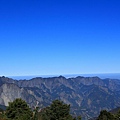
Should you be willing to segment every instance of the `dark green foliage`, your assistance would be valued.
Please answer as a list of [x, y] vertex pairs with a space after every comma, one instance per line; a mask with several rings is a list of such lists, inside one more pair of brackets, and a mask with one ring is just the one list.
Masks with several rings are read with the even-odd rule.
[[59, 119], [62, 115], [63, 118], [69, 115], [70, 107], [70, 105], [62, 104], [64, 103], [58, 100], [54, 100], [56, 101], [53, 101], [50, 107], [50, 111], [52, 112], [52, 116], [50, 116], [56, 119]]
[[72, 116], [69, 114], [70, 110], [70, 105], [64, 104], [62, 101], [56, 100], [54, 101], [53, 101], [51, 105], [48, 107], [42, 110], [40, 114], [41, 118], [41, 120], [74, 120]]
[[3, 109], [0, 108], [0, 112], [3, 112]]
[[115, 120], [120, 120], [120, 110], [116, 113], [118, 114], [115, 114]]
[[29, 107], [25, 101], [19, 98], [16, 99], [12, 102], [9, 103], [9, 105], [6, 110], [6, 115], [8, 119], [13, 120], [30, 120], [33, 114], [32, 113], [32, 112]]
[[107, 110], [102, 110], [100, 113], [100, 114], [97, 119], [98, 120], [115, 120], [115, 119], [114, 115], [109, 112], [105, 111]]
[[4, 114], [4, 110], [0, 108], [0, 120], [6, 120], [6, 115]]

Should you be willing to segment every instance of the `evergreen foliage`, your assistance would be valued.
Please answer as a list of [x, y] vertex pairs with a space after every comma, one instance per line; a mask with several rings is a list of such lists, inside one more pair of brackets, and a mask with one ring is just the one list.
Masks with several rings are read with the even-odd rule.
[[115, 120], [120, 120], [120, 110], [116, 113], [118, 114], [115, 114]]
[[97, 119], [98, 120], [115, 120], [115, 119], [114, 115], [109, 112], [105, 111], [107, 110], [102, 110], [100, 113], [100, 114]]
[[6, 110], [6, 115], [9, 120], [31, 120], [33, 114], [31, 110], [25, 101], [20, 98], [15, 99], [12, 103], [11, 101], [9, 104], [9, 105]]
[[69, 111], [70, 113], [70, 105], [64, 104], [62, 101], [56, 100], [54, 101], [53, 101], [51, 105], [43, 110], [42, 110], [40, 114], [41, 116], [41, 120], [74, 120], [74, 118], [70, 115]]

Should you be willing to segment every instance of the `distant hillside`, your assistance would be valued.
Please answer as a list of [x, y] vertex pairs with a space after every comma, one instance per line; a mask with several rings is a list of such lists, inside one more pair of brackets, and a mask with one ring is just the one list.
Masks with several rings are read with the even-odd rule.
[[[65, 74], [64, 76], [67, 78], [77, 77], [78, 76], [91, 77], [97, 76], [102, 79], [110, 78], [111, 79], [120, 79], [120, 73], [103, 73], [105, 74], [101, 73], [102, 74], [98, 73], [100, 74]], [[10, 76], [8, 77], [14, 79], [18, 80], [22, 80], [26, 79], [27, 80], [37, 77], [39, 77], [40, 75], [35, 75], [33, 76]], [[46, 78], [51, 77], [58, 76], [60, 75], [41, 75], [42, 76], [40, 77]]]
[[120, 107], [118, 107], [109, 111], [114, 114], [115, 114], [119, 112], [120, 111]]
[[80, 76], [73, 78], [66, 78], [62, 76], [58, 76], [60, 77], [52, 77], [46, 78], [38, 77], [28, 80], [16, 80], [5, 77], [0, 77], [0, 104], [7, 106], [8, 102], [12, 101], [16, 98], [21, 98], [25, 100], [31, 107], [38, 105], [41, 109], [49, 105], [53, 100], [57, 99], [61, 100], [66, 103], [71, 105], [71, 112], [74, 116], [78, 115], [82, 115], [82, 117], [88, 119], [97, 116], [102, 109], [110, 110], [120, 106], [120, 80], [114, 79], [101, 79], [98, 77], [84, 77]]

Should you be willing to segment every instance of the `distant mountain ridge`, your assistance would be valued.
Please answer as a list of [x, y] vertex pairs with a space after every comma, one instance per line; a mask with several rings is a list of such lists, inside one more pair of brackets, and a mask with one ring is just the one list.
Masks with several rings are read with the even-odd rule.
[[53, 100], [58, 99], [62, 100], [66, 103], [71, 105], [71, 113], [74, 115], [81, 115], [85, 118], [89, 118], [97, 116], [102, 109], [110, 110], [120, 106], [120, 80], [116, 79], [101, 79], [98, 77], [84, 77], [80, 76], [71, 78], [65, 78], [64, 76], [54, 77], [45, 78], [39, 77], [33, 78], [29, 80], [16, 80], [9, 78], [2, 76], [4, 77], [0, 77], [0, 104], [3, 105], [8, 105], [8, 102], [12, 101], [16, 98], [22, 97], [20, 98], [24, 99], [31, 107], [38, 105], [41, 109], [42, 108], [50, 104]]
[[[97, 74], [64, 74], [63, 76], [67, 78], [73, 78], [74, 76], [74, 78], [78, 76], [91, 77], [97, 76], [102, 79], [110, 78], [111, 79], [120, 79], [120, 73], [97, 73], [99, 74], [95, 73]], [[22, 80], [26, 79], [27, 80], [38, 77], [46, 78], [51, 77], [58, 77], [61, 75], [33, 75], [29, 76], [31, 75], [27, 75], [25, 76], [7, 76], [7, 77], [18, 80]]]

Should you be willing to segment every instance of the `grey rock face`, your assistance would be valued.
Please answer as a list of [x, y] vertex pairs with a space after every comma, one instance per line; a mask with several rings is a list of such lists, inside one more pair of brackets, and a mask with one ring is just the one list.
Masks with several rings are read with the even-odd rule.
[[16, 84], [10, 83], [7, 83], [3, 84], [0, 88], [0, 104], [7, 106], [8, 106], [8, 103], [13, 101], [13, 100], [17, 98], [21, 98], [25, 100], [29, 105], [30, 102], [32, 106], [33, 105], [36, 103], [36, 99], [32, 95], [28, 93], [28, 91], [22, 88], [19, 88]]

